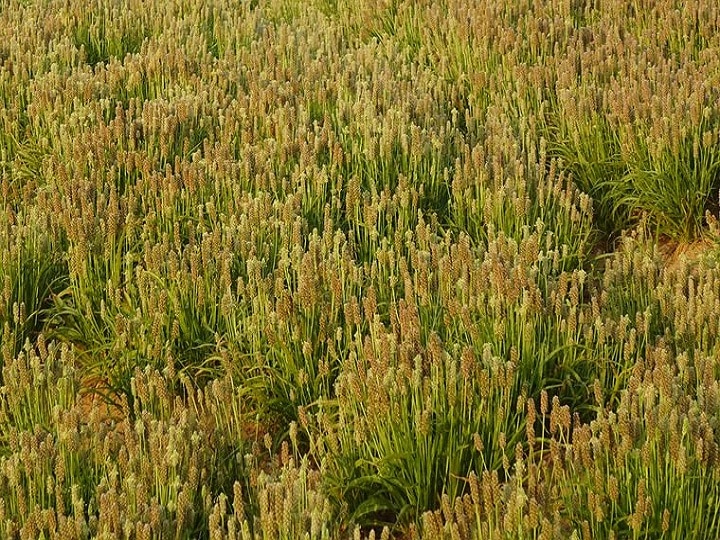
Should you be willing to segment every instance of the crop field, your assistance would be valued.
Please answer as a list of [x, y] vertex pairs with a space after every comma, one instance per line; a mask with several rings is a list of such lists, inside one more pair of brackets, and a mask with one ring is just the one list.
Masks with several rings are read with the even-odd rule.
[[251, 540], [720, 539], [720, 3], [706, 0], [0, 0], [0, 539], [234, 539]]

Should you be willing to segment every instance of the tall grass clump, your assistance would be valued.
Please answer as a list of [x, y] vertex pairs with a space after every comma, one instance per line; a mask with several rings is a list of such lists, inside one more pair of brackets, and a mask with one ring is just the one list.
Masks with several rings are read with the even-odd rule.
[[[656, 232], [683, 241], [699, 238], [706, 227], [704, 215], [720, 189], [718, 173], [718, 129], [715, 88], [702, 83], [717, 69], [713, 14], [696, 6], [680, 6], [671, 14], [667, 11], [673, 3], [665, 1], [639, 13], [622, 14], [626, 17], [622, 35], [609, 32], [611, 24], [608, 18], [614, 7], [593, 6], [587, 9], [587, 23], [574, 35], [561, 55], [554, 59], [553, 78], [557, 93], [549, 98], [548, 135], [553, 153], [564, 160], [579, 187], [595, 199], [600, 223], [608, 232], [645, 219]], [[656, 47], [647, 51], [642, 45], [650, 34], [660, 37]]]
[[[578, 482], [579, 491], [561, 489], [569, 517], [579, 526], [588, 527], [596, 534], [635, 537], [665, 536], [672, 538], [717, 536], [720, 518], [713, 502], [718, 498], [717, 440], [713, 408], [705, 408], [716, 399], [716, 383], [706, 370], [710, 356], [694, 355], [694, 362], [686, 352], [675, 356], [661, 345], [648, 351], [644, 363], [640, 363], [615, 412], [600, 411], [597, 419], [589, 425], [578, 426], [573, 435], [573, 454], [567, 458], [569, 472]], [[645, 367], [645, 374], [640, 374], [640, 366]]]
[[[441, 510], [422, 516], [423, 537], [450, 538], [460, 530], [464, 537], [477, 538], [507, 534], [546, 537], [569, 537], [573, 534], [608, 537], [709, 536], [717, 535], [718, 513], [706, 510], [716, 498], [717, 452], [718, 439], [713, 418], [716, 409], [717, 375], [712, 359], [716, 356], [717, 337], [717, 328], [713, 317], [716, 268], [685, 260], [670, 271], [663, 271], [656, 286], [644, 291], [653, 307], [646, 310], [649, 325], [642, 331], [642, 316], [636, 332], [647, 335], [614, 400], [606, 397], [613, 380], [600, 378], [592, 385], [594, 408], [590, 418], [560, 405], [560, 400], [541, 394], [539, 412], [536, 400], [527, 400], [527, 442], [515, 453], [514, 476], [508, 481], [504, 497], [495, 503], [478, 477], [488, 478], [486, 473], [474, 472], [470, 475], [470, 494], [454, 500], [448, 497], [442, 501]], [[627, 278], [647, 276], [649, 258], [635, 242], [632, 256], [621, 255]], [[707, 307], [688, 316], [688, 302], [694, 307], [696, 298], [701, 298]], [[683, 340], [689, 320], [702, 337]], [[619, 266], [609, 270], [619, 277]], [[658, 313], [658, 318], [652, 319], [648, 313]], [[699, 290], [696, 281], [704, 284]]]
[[[345, 370], [338, 381], [337, 408], [320, 409], [317, 421], [327, 430], [311, 440], [323, 463], [325, 489], [340, 512], [340, 518], [367, 525], [386, 525], [415, 519], [421, 511], [433, 507], [442, 488], [457, 496], [464, 488], [463, 478], [472, 468], [497, 467], [503, 462], [499, 451], [486, 451], [484, 445], [493, 450], [497, 441], [505, 438], [514, 439], [518, 428], [514, 412], [513, 387], [514, 365], [488, 356], [483, 364], [467, 349], [462, 360], [452, 357], [436, 342], [432, 358], [415, 357], [414, 365], [388, 356], [397, 346], [390, 342], [362, 367], [361, 371]], [[497, 421], [488, 421], [493, 410], [499, 414]]]
[[[216, 380], [202, 392], [195, 391], [189, 379], [182, 399], [173, 397], [173, 382], [154, 370], [137, 371], [132, 380], [132, 396], [136, 406], [131, 412], [126, 400], [121, 408], [109, 408], [82, 391], [81, 371], [74, 350], [41, 340], [38, 349], [26, 349], [4, 369], [7, 382], [2, 388], [2, 455], [0, 459], [3, 533], [9, 537], [35, 537], [62, 534], [75, 538], [102, 535], [114, 537], [129, 534], [153, 537], [206, 538], [217, 496], [235, 492], [235, 506], [252, 509], [261, 503], [252, 489], [258, 476], [259, 444], [253, 452], [250, 447], [252, 434], [247, 431], [242, 391], [234, 387], [230, 379]], [[262, 444], [262, 437], [255, 432], [255, 442]]]
[[0, 278], [3, 284], [0, 306], [0, 323], [2, 330], [0, 345], [2, 352], [3, 362], [8, 362], [18, 354], [27, 341], [33, 342], [39, 333], [43, 331], [53, 299], [67, 285], [68, 275], [67, 265], [62, 256], [63, 242], [55, 235], [44, 229], [47, 225], [41, 217], [25, 218], [21, 215], [14, 219], [3, 220], [3, 229], [0, 233]]
[[[305, 419], [311, 449], [324, 469], [326, 490], [344, 518], [372, 526], [415, 522], [423, 512], [438, 504], [444, 488], [453, 499], [468, 489], [465, 479], [471, 470], [502, 470], [507, 455], [522, 439], [525, 413], [516, 406], [528, 396], [538, 396], [542, 388], [557, 387], [567, 401], [581, 400], [588, 390], [582, 382], [581, 371], [599, 369], [585, 358], [584, 345], [589, 340], [581, 302], [585, 276], [584, 270], [561, 271], [561, 259], [571, 251], [539, 222], [513, 232], [522, 239], [518, 242], [495, 229], [494, 222], [486, 224], [486, 245], [477, 245], [463, 232], [455, 242], [448, 234], [444, 239], [421, 221], [414, 233], [381, 249], [370, 277], [376, 283], [362, 301], [363, 317], [369, 322], [356, 328], [337, 379], [333, 400], [316, 403], [314, 420]], [[572, 192], [563, 186], [551, 189], [547, 198], [565, 211], [566, 227], [583, 227], [581, 210], [572, 204]], [[378, 301], [386, 275], [403, 287], [390, 293], [387, 303]], [[590, 235], [589, 216], [585, 235]]]

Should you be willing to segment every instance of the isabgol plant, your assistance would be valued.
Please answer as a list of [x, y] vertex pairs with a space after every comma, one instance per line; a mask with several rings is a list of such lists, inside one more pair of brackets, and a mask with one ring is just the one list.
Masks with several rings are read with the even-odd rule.
[[601, 1], [430, 0], [174, 0], [144, 1], [4, 0], [0, 9], [0, 539], [411, 539], [719, 538], [720, 404], [720, 5], [710, 0]]

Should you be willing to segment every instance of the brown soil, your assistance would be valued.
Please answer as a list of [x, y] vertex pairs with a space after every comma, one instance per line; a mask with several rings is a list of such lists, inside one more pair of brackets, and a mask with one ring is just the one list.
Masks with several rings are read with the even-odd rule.
[[120, 422], [124, 418], [123, 413], [120, 407], [114, 404], [111, 393], [106, 382], [96, 377], [88, 377], [82, 383], [82, 388], [78, 400], [78, 404], [83, 414], [84, 418], [89, 418], [92, 412], [98, 413], [102, 422]]
[[663, 258], [666, 268], [670, 269], [674, 269], [684, 262], [697, 262], [701, 260], [707, 252], [715, 247], [713, 243], [707, 239], [703, 239], [692, 242], [680, 242], [668, 239], [660, 240], [659, 247], [659, 251]]

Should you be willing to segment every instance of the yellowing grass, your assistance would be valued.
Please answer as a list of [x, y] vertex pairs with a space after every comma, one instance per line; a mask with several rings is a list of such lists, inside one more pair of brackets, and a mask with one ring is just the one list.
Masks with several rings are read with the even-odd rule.
[[[0, 13], [0, 538], [237, 538], [248, 539], [427, 538], [714, 538], [720, 536], [718, 478], [720, 276], [718, 266], [720, 8], [710, 1], [599, 2], [290, 0], [117, 2], [3, 1]], [[674, 245], [704, 247], [693, 257], [663, 256]]]

